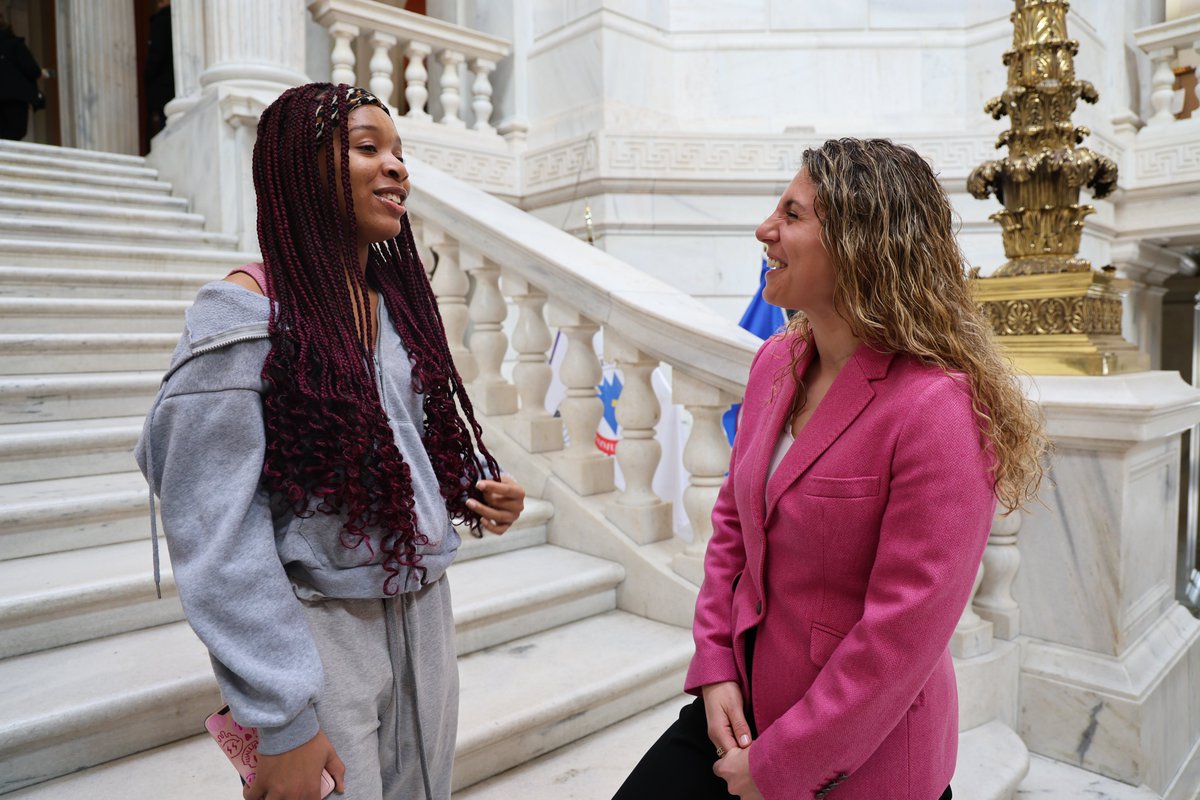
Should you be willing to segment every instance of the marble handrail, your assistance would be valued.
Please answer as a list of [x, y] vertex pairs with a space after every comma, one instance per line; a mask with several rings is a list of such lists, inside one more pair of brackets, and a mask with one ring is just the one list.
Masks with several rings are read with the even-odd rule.
[[[424, 106], [431, 94], [426, 59], [434, 56], [443, 67], [437, 94], [443, 113], [437, 122], [450, 128], [465, 128], [464, 106], [470, 106], [474, 115], [473, 130], [492, 135], [496, 133], [490, 121], [493, 112], [491, 76], [499, 61], [511, 52], [510, 43], [502, 39], [441, 20], [390, 6], [375, 0], [313, 0], [307, 6], [314, 20], [328, 29], [334, 42], [331, 54], [331, 76], [334, 83], [357, 84], [354, 42], [360, 35], [368, 34], [371, 48], [369, 89], [385, 102], [394, 105], [392, 94], [397, 82], [392, 48], [403, 42], [403, 54], [409, 61], [403, 75], [407, 118], [425, 121], [432, 119]], [[464, 105], [459, 68], [465, 63], [474, 77], [469, 82], [469, 102]]]
[[1145, 27], [1134, 31], [1133, 35], [1138, 47], [1150, 57], [1153, 67], [1151, 82], [1151, 104], [1155, 112], [1147, 122], [1147, 126], [1152, 128], [1176, 122], [1171, 107], [1174, 96], [1174, 74], [1172, 68], [1181, 50], [1189, 48], [1200, 50], [1200, 13]]
[[413, 185], [412, 207], [422, 220], [449, 232], [461, 243], [480, 251], [512, 276], [528, 282], [549, 298], [551, 304], [562, 306], [616, 332], [648, 356], [735, 398], [743, 394], [751, 360], [761, 341], [728, 320], [722, 318], [688, 294], [520, 210], [414, 158], [407, 158]]

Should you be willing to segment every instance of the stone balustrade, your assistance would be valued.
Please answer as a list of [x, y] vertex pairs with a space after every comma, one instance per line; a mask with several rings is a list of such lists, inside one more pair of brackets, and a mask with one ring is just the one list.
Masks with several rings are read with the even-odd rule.
[[[368, 89], [394, 109], [403, 109], [403, 117], [410, 121], [438, 124], [447, 128], [470, 129], [481, 135], [497, 136], [491, 121], [493, 110], [491, 76], [499, 61], [510, 53], [509, 42], [474, 30], [370, 0], [314, 0], [307, 6], [315, 21], [327, 28], [332, 38], [331, 71], [333, 83], [359, 84], [356, 47], [361, 37], [370, 48]], [[441, 66], [437, 85], [431, 87], [430, 58]], [[431, 97], [437, 97], [441, 111], [435, 121], [427, 105]], [[397, 86], [403, 86], [403, 104], [394, 96]], [[397, 63], [406, 59], [402, 74], [397, 74]]]
[[[529, 454], [541, 454], [555, 477], [580, 498], [595, 498], [604, 517], [635, 545], [647, 545], [679, 536], [673, 529], [672, 499], [657, 496], [651, 483], [664, 453], [654, 434], [661, 408], [653, 388], [652, 373], [662, 363], [670, 366], [672, 400], [689, 412], [692, 422], [681, 456], [689, 479], [681, 498], [693, 535], [676, 546], [669, 563], [676, 574], [698, 586], [703, 576], [703, 555], [712, 532], [711, 511], [729, 464], [730, 451], [721, 416], [743, 395], [750, 362], [760, 341], [685, 293], [414, 158], [408, 160], [414, 188], [411, 206], [421, 216], [413, 223], [423, 245], [439, 258], [433, 282], [452, 351], [476, 407]], [[1018, 633], [1019, 610], [1012, 598], [1012, 585], [1019, 559], [1016, 542], [1021, 515], [996, 516], [974, 595], [955, 633], [951, 650], [962, 660], [990, 654], [994, 637], [1011, 641]], [[597, 391], [603, 365], [594, 340], [603, 331], [603, 358], [616, 364], [624, 383], [616, 413], [621, 433], [614, 460], [593, 443], [603, 411]], [[558, 372], [566, 393], [556, 416], [544, 406], [551, 375], [552, 329], [561, 332], [567, 348]], [[501, 368], [511, 343], [512, 381]], [[614, 461], [619, 465], [625, 486], [616, 491]]]
[[1177, 123], [1173, 109], [1175, 73], [1172, 68], [1178, 64], [1180, 51], [1187, 49], [1200, 50], [1200, 13], [1145, 27], [1134, 32], [1136, 44], [1151, 58], [1152, 68], [1150, 101], [1154, 112], [1146, 123], [1148, 128], [1153, 129]]

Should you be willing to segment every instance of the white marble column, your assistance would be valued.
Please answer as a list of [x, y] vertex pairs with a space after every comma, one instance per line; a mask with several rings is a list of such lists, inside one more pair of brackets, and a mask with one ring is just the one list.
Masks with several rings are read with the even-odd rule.
[[1042, 505], [1031, 505], [1023, 515], [1020, 530], [1021, 559], [1012, 590], [1021, 611], [1020, 733], [1030, 750], [1134, 785], [1145, 784], [1161, 796], [1178, 797], [1175, 779], [1200, 768], [1200, 694], [1194, 690], [1200, 673], [1200, 623], [1175, 601], [1181, 432], [1200, 420], [1200, 392], [1184, 383], [1176, 372], [1145, 372], [1103, 377], [1036, 377], [1030, 393], [1041, 403], [1055, 448], [1051, 473], [1041, 492]]
[[1134, 285], [1124, 303], [1124, 327], [1127, 339], [1150, 355], [1151, 369], [1158, 369], [1161, 365], [1162, 343], [1162, 304], [1165, 293], [1164, 282], [1178, 273], [1195, 274], [1197, 264], [1186, 256], [1142, 241], [1114, 241], [1111, 250], [1111, 259], [1119, 274], [1131, 280]]
[[171, 9], [175, 96], [165, 107], [168, 124], [198, 103], [200, 98], [200, 85], [199, 78], [205, 67], [205, 36], [203, 0], [172, 0]]
[[220, 84], [281, 91], [288, 87], [304, 83], [305, 23], [306, 10], [299, 0], [256, 0], [253, 4], [240, 0], [205, 0], [206, 66], [199, 79], [202, 87]]
[[59, 21], [65, 24], [63, 41], [71, 56], [65, 60], [69, 102], [63, 122], [63, 145], [117, 153], [135, 154], [139, 153], [137, 88], [140, 77], [137, 70], [133, 4], [125, 0], [60, 0]]

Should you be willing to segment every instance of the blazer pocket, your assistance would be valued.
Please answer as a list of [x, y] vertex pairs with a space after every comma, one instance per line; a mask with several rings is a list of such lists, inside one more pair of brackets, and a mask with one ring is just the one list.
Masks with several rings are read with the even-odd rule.
[[844, 634], [820, 623], [815, 622], [811, 624], [810, 635], [810, 658], [816, 666], [823, 667], [843, 640]]
[[879, 491], [879, 476], [849, 477], [833, 477], [809, 476], [802, 481], [801, 488], [805, 494], [812, 496], [835, 498], [848, 498], [871, 497], [878, 495]]

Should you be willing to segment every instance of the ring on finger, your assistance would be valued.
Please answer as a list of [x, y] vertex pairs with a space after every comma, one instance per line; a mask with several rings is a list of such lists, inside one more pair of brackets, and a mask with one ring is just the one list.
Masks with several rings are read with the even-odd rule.
[[726, 753], [725, 749], [718, 745], [716, 748], [716, 752], [718, 759], [723, 758]]

